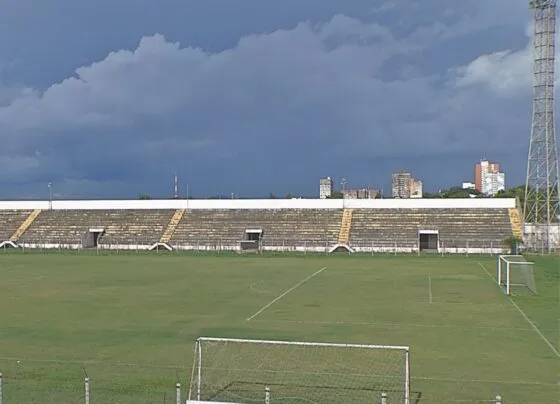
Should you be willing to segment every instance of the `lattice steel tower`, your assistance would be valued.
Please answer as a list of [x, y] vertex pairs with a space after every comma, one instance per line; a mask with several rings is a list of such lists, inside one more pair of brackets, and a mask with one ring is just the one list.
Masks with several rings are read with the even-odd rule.
[[552, 226], [558, 223], [560, 214], [558, 152], [555, 130], [554, 111], [555, 47], [556, 15], [556, 0], [530, 0], [529, 4], [533, 11], [533, 110], [531, 134], [528, 158], [524, 208], [524, 219], [526, 225], [531, 225], [526, 233], [526, 242], [529, 248], [544, 249], [551, 252], [553, 246]]

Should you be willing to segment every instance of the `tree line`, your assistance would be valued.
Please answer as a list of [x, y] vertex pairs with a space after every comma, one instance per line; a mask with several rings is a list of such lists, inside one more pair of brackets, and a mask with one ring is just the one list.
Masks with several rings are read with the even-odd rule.
[[[425, 198], [440, 198], [447, 199], [476, 197], [481, 198], [517, 198], [523, 207], [525, 196], [525, 185], [520, 185], [497, 192], [497, 194], [491, 197], [486, 196], [474, 189], [464, 189], [460, 187], [453, 187], [433, 193], [426, 192], [423, 196]], [[272, 192], [268, 194], [268, 199], [290, 199], [294, 198], [293, 194], [289, 192], [282, 196], [278, 196]], [[343, 194], [339, 191], [334, 191], [328, 199], [343, 199]], [[145, 200], [152, 199], [149, 194], [144, 193], [139, 194], [138, 199]], [[219, 195], [208, 198], [211, 199], [230, 199], [230, 197], [223, 195]], [[530, 204], [535, 202], [530, 200]], [[189, 199], [198, 199], [190, 197]]]

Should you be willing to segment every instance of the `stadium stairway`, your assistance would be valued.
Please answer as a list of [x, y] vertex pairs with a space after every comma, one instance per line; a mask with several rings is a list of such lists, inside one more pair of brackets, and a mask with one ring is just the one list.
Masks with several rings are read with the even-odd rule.
[[163, 244], [167, 244], [169, 243], [179, 224], [186, 212], [186, 209], [179, 209], [175, 211], [175, 212], [168, 225], [166, 229], [160, 238], [159, 243]]
[[518, 208], [509, 208], [508, 212], [512, 230], [512, 232], [515, 237], [522, 238], [523, 234], [523, 229], [521, 217], [520, 213]]
[[342, 245], [348, 244], [349, 241], [352, 222], [353, 209], [344, 209], [342, 217], [341, 222], [338, 238], [338, 244], [344, 244]]
[[39, 215], [41, 213], [41, 209], [36, 209], [32, 211], [13, 234], [10, 238], [10, 242], [16, 243], [20, 238], [28, 229], [35, 220]]

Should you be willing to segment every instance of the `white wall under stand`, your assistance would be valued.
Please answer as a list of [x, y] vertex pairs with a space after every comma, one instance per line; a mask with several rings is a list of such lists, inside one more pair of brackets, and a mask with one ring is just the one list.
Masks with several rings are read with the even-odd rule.
[[142, 200], [69, 200], [9, 201], [0, 201], [0, 210], [16, 210], [51, 209], [51, 203], [53, 210], [129, 210], [150, 209], [292, 209], [341, 209], [345, 208], [360, 209], [504, 209], [516, 207], [516, 199], [510, 198], [425, 199], [420, 199], [265, 199], [226, 199], [220, 200], [198, 199], [164, 199]]

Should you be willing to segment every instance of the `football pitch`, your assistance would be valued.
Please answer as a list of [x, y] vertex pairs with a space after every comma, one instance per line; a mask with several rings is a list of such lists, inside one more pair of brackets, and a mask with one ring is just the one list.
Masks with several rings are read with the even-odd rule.
[[[85, 253], [0, 253], [0, 371], [2, 375], [3, 404], [22, 403], [84, 403], [84, 377], [91, 378], [91, 403], [175, 403], [175, 383], [180, 381], [184, 403], [191, 378], [195, 341], [200, 336], [256, 339], [410, 346], [412, 403], [490, 402], [499, 393], [506, 403], [557, 403], [560, 396], [560, 343], [559, 316], [560, 266], [557, 257], [532, 257], [538, 294], [508, 297], [495, 285], [496, 257], [484, 256], [291, 255], [117, 254], [97, 255]], [[324, 367], [328, 368], [328, 361], [344, 362], [356, 359], [339, 351], [335, 357], [325, 357]], [[328, 402], [329, 391], [325, 391], [322, 402]], [[389, 365], [379, 362], [377, 372]]]

